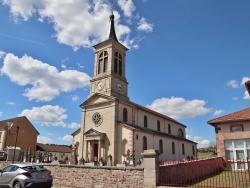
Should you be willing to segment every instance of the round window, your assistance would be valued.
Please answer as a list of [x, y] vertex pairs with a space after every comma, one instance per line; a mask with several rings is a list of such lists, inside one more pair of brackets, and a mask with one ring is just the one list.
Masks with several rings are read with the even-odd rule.
[[97, 112], [93, 114], [92, 119], [93, 123], [97, 126], [101, 125], [102, 121], [102, 117], [100, 113]]

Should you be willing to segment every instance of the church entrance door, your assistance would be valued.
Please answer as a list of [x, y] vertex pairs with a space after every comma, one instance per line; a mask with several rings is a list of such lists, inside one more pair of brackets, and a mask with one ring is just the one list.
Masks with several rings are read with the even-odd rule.
[[94, 147], [93, 153], [94, 152], [93, 154], [94, 158], [94, 162], [97, 162], [98, 160], [98, 143], [96, 143], [95, 142]]

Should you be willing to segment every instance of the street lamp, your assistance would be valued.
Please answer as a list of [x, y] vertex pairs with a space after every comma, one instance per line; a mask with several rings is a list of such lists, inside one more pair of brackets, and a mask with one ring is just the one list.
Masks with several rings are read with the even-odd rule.
[[16, 149], [17, 139], [18, 138], [19, 126], [16, 127], [16, 133], [15, 134], [11, 134], [11, 132], [10, 131], [14, 123], [12, 122], [13, 123], [7, 122], [8, 130], [10, 135], [16, 135], [15, 145], [14, 148], [14, 152], [12, 162], [13, 164], [14, 162]]

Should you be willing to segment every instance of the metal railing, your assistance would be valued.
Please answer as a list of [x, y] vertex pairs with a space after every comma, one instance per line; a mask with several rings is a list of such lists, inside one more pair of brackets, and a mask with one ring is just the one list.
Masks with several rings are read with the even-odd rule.
[[232, 188], [250, 188], [250, 180], [249, 175], [250, 162], [248, 159], [244, 160], [236, 160], [226, 161], [219, 157], [205, 160], [179, 161], [161, 161], [159, 168], [159, 175], [160, 185], [165, 186], [170, 186], [193, 187], [209, 187]]

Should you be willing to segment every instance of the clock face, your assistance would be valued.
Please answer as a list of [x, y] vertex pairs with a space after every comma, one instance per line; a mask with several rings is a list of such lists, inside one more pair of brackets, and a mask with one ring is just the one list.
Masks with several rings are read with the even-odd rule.
[[101, 82], [98, 82], [97, 87], [98, 90], [102, 90], [104, 86], [103, 82], [99, 81]]

